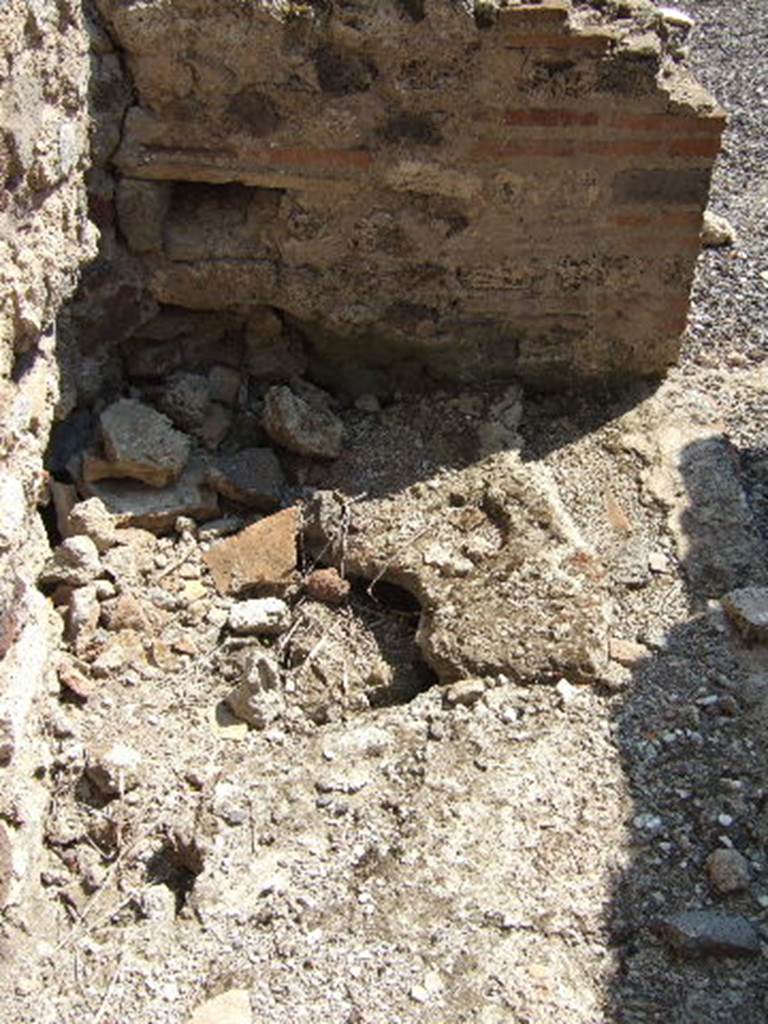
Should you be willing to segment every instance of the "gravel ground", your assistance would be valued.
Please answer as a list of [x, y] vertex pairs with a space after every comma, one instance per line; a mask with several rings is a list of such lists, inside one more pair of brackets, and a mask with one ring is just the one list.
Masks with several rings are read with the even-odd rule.
[[[708, 250], [699, 261], [684, 369], [692, 374], [702, 367], [736, 367], [759, 364], [768, 353], [768, 121], [768, 5], [762, 0], [739, 0], [736, 4], [698, 0], [683, 5], [697, 21], [692, 36], [692, 67], [729, 113], [729, 125], [714, 177], [710, 207], [728, 218], [738, 233], [738, 245], [733, 249]], [[741, 410], [736, 409], [733, 418], [738, 420]]]

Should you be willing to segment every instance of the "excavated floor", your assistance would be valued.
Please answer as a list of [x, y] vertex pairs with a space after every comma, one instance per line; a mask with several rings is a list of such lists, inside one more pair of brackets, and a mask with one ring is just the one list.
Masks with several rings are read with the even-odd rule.
[[[220, 992], [247, 989], [256, 1021], [456, 1022], [658, 1020], [685, 1001], [687, 1020], [754, 1019], [762, 1000], [759, 960], [694, 963], [672, 957], [650, 927], [659, 916], [695, 905], [760, 916], [762, 762], [762, 662], [728, 625], [710, 590], [745, 584], [744, 566], [761, 566], [765, 551], [747, 506], [735, 453], [723, 436], [719, 402], [675, 377], [656, 392], [595, 403], [531, 398], [523, 411], [517, 391], [447, 394], [396, 402], [379, 412], [346, 411], [344, 456], [332, 464], [296, 458], [303, 518], [302, 574], [331, 563], [356, 582], [345, 605], [313, 601], [297, 582], [282, 589], [291, 617], [274, 640], [238, 636], [227, 626], [238, 598], [218, 595], [205, 559], [214, 531], [184, 531], [159, 538], [132, 528], [102, 558], [113, 587], [102, 585], [100, 624], [78, 655], [90, 682], [82, 688], [65, 654], [63, 702], [48, 713], [54, 798], [46, 824], [45, 894], [13, 938], [19, 970], [10, 1020], [176, 1022]], [[223, 704], [252, 653], [276, 657], [282, 668], [279, 700], [252, 729]], [[748, 891], [718, 898], [706, 884], [705, 858], [727, 840], [749, 859], [754, 880]], [[569, 638], [578, 623], [594, 657], [590, 672], [575, 672]], [[737, 386], [764, 402], [762, 375], [744, 372]], [[130, 748], [119, 772], [104, 773], [115, 744]], [[536, 610], [526, 631], [518, 606]]]

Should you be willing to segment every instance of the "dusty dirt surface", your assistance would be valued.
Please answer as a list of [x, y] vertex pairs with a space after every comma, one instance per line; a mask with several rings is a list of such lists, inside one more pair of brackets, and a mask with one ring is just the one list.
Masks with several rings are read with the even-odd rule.
[[[2, 999], [8, 1024], [167, 1024], [222, 1021], [206, 1000], [241, 989], [235, 1024], [439, 1024], [756, 1023], [768, 1015], [768, 974], [762, 949], [768, 896], [765, 854], [768, 656], [729, 622], [718, 599], [732, 589], [765, 583], [766, 406], [764, 234], [758, 238], [758, 160], [736, 174], [741, 155], [759, 150], [750, 80], [716, 55], [740, 42], [753, 60], [763, 7], [695, 3], [702, 74], [736, 114], [713, 201], [740, 233], [736, 247], [702, 255], [688, 355], [663, 386], [594, 397], [535, 397], [490, 390], [395, 399], [381, 410], [346, 409], [342, 457], [327, 463], [296, 456], [285, 461], [303, 522], [296, 576], [269, 593], [289, 606], [279, 627], [232, 629], [235, 598], [217, 591], [203, 555], [219, 540], [214, 529], [183, 524], [166, 538], [127, 529], [108, 541], [63, 647], [58, 691], [44, 710], [50, 755], [40, 766], [53, 794], [46, 821], [46, 858], [39, 901], [3, 921]], [[706, 956], [684, 955], [668, 918], [689, 909], [738, 916], [749, 933], [740, 957], [715, 937]], [[334, 605], [332, 584], [311, 588], [308, 577], [317, 566], [334, 566], [353, 588]], [[253, 724], [231, 714], [225, 699], [246, 680]], [[749, 307], [750, 330], [727, 312], [740, 288]]]

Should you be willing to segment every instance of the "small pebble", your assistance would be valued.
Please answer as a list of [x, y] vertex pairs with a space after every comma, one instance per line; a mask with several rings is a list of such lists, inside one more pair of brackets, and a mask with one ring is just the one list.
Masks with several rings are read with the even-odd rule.
[[747, 860], [736, 849], [717, 849], [710, 854], [706, 862], [706, 869], [711, 884], [716, 891], [723, 894], [728, 894], [745, 890], [749, 886], [750, 878], [749, 868]]

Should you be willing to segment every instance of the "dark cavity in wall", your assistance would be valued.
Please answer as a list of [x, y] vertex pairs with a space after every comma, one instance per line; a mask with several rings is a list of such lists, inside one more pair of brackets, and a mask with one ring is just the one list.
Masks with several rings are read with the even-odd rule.
[[399, 5], [407, 16], [414, 22], [420, 22], [426, 17], [425, 6], [425, 0], [399, 0]]
[[432, 119], [429, 115], [410, 112], [401, 112], [392, 116], [377, 132], [380, 139], [390, 144], [411, 144], [433, 146], [440, 145], [443, 141], [442, 133], [434, 124]]
[[314, 61], [320, 87], [325, 92], [332, 95], [341, 96], [368, 91], [379, 74], [373, 62], [361, 56], [350, 54], [328, 44], [320, 47], [314, 54]]
[[227, 122], [237, 129], [248, 132], [257, 137], [264, 137], [274, 132], [281, 125], [281, 118], [273, 100], [256, 87], [249, 87], [232, 96], [226, 107], [225, 114]]

